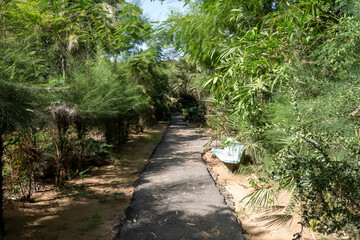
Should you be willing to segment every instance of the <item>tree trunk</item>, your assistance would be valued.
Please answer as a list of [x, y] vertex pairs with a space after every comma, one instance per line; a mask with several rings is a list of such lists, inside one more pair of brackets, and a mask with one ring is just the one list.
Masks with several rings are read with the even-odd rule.
[[31, 172], [28, 176], [28, 182], [29, 180], [28, 185], [28, 193], [26, 197], [26, 201], [30, 203], [31, 201], [31, 193], [32, 185], [32, 181]]
[[58, 124], [59, 144], [59, 153], [58, 160], [59, 158], [58, 164], [57, 175], [55, 180], [55, 184], [58, 186], [62, 186], [66, 176], [68, 164], [67, 160], [67, 156], [65, 156], [65, 149], [64, 151], [65, 145], [65, 141], [66, 133], [68, 129], [68, 126], [63, 126]]
[[63, 54], [61, 54], [60, 57], [60, 66], [62, 75], [64, 80], [65, 80], [66, 76], [67, 67], [66, 64], [66, 56]]
[[3, 174], [2, 176], [3, 168], [3, 163], [2, 158], [4, 149], [3, 142], [2, 133], [0, 133], [0, 236], [3, 236], [5, 233], [5, 227], [3, 215], [3, 194], [4, 196], [3, 189]]
[[105, 124], [105, 133], [106, 141], [108, 144], [112, 144], [114, 139], [114, 123], [113, 125], [110, 121], [106, 121]]
[[82, 170], [83, 160], [83, 154], [85, 149], [84, 138], [86, 130], [85, 126], [80, 122], [82, 121], [75, 121], [75, 127], [76, 125], [78, 139], [80, 143], [80, 152], [78, 162], [78, 170], [80, 171]]

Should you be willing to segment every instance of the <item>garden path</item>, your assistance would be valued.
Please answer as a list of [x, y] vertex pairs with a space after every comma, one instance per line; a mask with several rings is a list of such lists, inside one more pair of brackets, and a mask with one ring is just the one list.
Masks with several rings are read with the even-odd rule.
[[168, 240], [177, 239], [204, 239], [241, 240], [245, 239], [242, 233], [242, 229], [235, 216], [230, 209], [224, 202], [224, 198], [220, 193], [201, 158], [204, 144], [208, 141], [208, 138], [197, 133], [196, 128], [190, 128], [178, 117], [174, 117], [162, 141], [155, 150], [152, 158], [138, 179], [131, 203], [127, 211], [127, 217], [115, 239], [145, 240], [150, 239]]

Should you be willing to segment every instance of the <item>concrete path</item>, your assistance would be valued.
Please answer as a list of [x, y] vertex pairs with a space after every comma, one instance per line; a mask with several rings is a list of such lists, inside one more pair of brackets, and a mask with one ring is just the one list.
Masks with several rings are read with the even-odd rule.
[[133, 195], [133, 199], [127, 212], [127, 219], [115, 239], [138, 240], [149, 240], [153, 239], [166, 240], [204, 239], [239, 240], [245, 239], [242, 234], [242, 230], [236, 219], [229, 208], [224, 204], [224, 198], [219, 192], [201, 159], [202, 148], [208, 139], [200, 136], [195, 132], [196, 128], [188, 128], [180, 117], [175, 117], [172, 122], [162, 142], [157, 148], [150, 162], [141, 174]]

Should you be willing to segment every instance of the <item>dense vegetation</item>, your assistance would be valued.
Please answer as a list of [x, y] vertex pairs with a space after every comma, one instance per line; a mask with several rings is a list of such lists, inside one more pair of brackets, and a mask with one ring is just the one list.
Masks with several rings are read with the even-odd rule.
[[[355, 0], [310, 0], [296, 1], [228, 0], [184, 1], [189, 10], [186, 14], [173, 13], [167, 21], [155, 29], [143, 15], [139, 7], [121, 0], [94, 1], [90, 0], [28, 0], [24, 1], [0, 0], [0, 198], [15, 196], [31, 202], [31, 194], [39, 181], [51, 180], [60, 188], [65, 181], [83, 172], [112, 148], [127, 141], [129, 131], [139, 131], [159, 120], [169, 120], [172, 111], [183, 111], [188, 121], [203, 121], [205, 113], [208, 125], [213, 129], [213, 140], [233, 136], [246, 145], [247, 161], [253, 164], [241, 168], [261, 175], [258, 181], [252, 183], [256, 190], [249, 198], [249, 207], [271, 207], [275, 203], [274, 198], [281, 189], [289, 189], [294, 197], [285, 212], [299, 211], [302, 218], [301, 225], [323, 233], [345, 234], [349, 237], [359, 238], [360, 224], [360, 170], [359, 161], [360, 128], [359, 124], [360, 108], [359, 56], [360, 34], [360, 3]], [[180, 53], [177, 57], [168, 59], [161, 46], [174, 46]], [[0, 233], [5, 231], [0, 200]], [[302, 237], [300, 232], [294, 238]]]
[[[208, 0], [206, 1], [186, 1], [190, 10], [187, 14], [175, 13], [160, 30], [161, 34], [166, 32], [177, 48], [198, 65], [207, 76], [202, 76], [202, 91], [208, 94], [211, 107], [208, 122], [214, 131], [213, 139], [223, 139], [228, 136], [235, 137], [246, 145], [247, 160], [254, 164], [250, 166], [243, 166], [243, 170], [260, 172], [261, 176], [259, 182], [253, 182], [256, 191], [249, 197], [249, 207], [270, 207], [274, 205], [276, 196], [280, 189], [288, 189], [294, 194], [283, 218], [287, 219], [286, 214], [299, 210], [302, 219], [301, 225], [323, 233], [334, 233], [352, 238], [359, 238], [360, 223], [359, 140], [359, 67], [359, 28], [360, 6], [358, 1], [348, 0], [325, 1], [321, 0], [288, 1], [232, 0]], [[300, 238], [301, 232], [293, 237]]]
[[[9, 198], [32, 202], [31, 195], [40, 183], [53, 183], [59, 188], [63, 187], [64, 182], [87, 171], [91, 165], [102, 163], [104, 156], [117, 146], [126, 142], [130, 132], [138, 132], [160, 120], [170, 120], [171, 109], [181, 110], [178, 99], [172, 98], [170, 84], [175, 84], [176, 78], [170, 83], [170, 77], [178, 73], [174, 63], [165, 61], [158, 39], [150, 37], [152, 27], [149, 20], [143, 16], [140, 7], [121, 0], [99, 1], [85, 0], [81, 1], [61, 0], [48, 1], [42, 0], [12, 1], [0, 1], [0, 181], [0, 231], [3, 235], [5, 230], [2, 209], [3, 198]], [[147, 48], [142, 47], [146, 42]]]

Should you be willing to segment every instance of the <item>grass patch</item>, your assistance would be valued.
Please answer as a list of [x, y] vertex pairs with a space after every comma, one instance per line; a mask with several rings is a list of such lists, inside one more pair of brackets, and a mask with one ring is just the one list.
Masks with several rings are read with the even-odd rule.
[[118, 167], [119, 166], [126, 166], [130, 165], [131, 161], [130, 163], [130, 160], [123, 158], [121, 159], [117, 162]]
[[90, 231], [94, 229], [99, 227], [101, 223], [101, 217], [97, 212], [92, 215], [93, 216], [81, 218], [79, 221], [83, 222], [87, 222], [86, 223], [80, 230], [80, 234], [82, 237], [85, 233]]
[[140, 137], [140, 142], [143, 143], [152, 143], [157, 144], [160, 140], [163, 133], [156, 132], [154, 133], [143, 133], [143, 136]]
[[125, 193], [119, 192], [121, 193], [115, 192], [111, 194], [109, 193], [107, 193], [98, 198], [99, 202], [104, 202], [112, 200], [116, 200], [123, 199], [126, 197]]
[[93, 193], [94, 192], [86, 188], [87, 187], [83, 184], [77, 184], [69, 182], [67, 183], [65, 183], [63, 187], [54, 190], [61, 193], [59, 194], [70, 197], [74, 199], [78, 199], [84, 197], [89, 198]]

